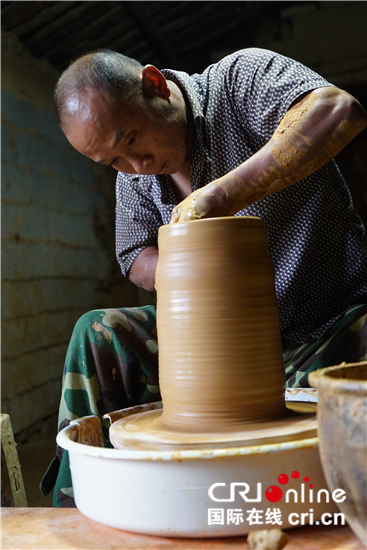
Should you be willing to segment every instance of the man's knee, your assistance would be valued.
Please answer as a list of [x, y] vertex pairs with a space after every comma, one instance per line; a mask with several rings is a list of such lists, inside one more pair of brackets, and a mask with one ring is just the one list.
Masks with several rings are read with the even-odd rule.
[[103, 317], [106, 310], [92, 310], [83, 314], [77, 321], [74, 328], [74, 332], [78, 330], [78, 333], [83, 332], [87, 332], [90, 328], [96, 322], [100, 322]]

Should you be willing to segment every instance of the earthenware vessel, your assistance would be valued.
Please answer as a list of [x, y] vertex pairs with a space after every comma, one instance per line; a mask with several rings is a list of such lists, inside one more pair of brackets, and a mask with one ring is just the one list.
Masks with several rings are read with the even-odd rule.
[[359, 363], [349, 364], [343, 363], [338, 366], [328, 367], [314, 372], [309, 375], [310, 384], [318, 389], [319, 393], [318, 414], [318, 429], [321, 461], [326, 479], [331, 491], [338, 489], [345, 490], [345, 501], [337, 504], [344, 514], [350, 526], [363, 543], [367, 545], [367, 361]]

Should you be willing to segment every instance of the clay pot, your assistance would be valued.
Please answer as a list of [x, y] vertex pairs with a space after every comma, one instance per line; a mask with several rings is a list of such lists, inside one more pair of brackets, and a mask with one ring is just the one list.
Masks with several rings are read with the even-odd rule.
[[159, 260], [156, 275], [160, 386], [163, 404], [162, 425], [178, 430], [193, 432], [236, 428], [245, 421], [261, 421], [285, 415], [284, 395], [285, 381], [273, 268], [268, 251], [265, 223], [258, 217], [229, 217], [198, 220], [186, 223], [166, 225], [159, 228]]
[[331, 492], [338, 488], [345, 490], [346, 498], [344, 502], [337, 504], [344, 514], [350, 526], [363, 543], [367, 544], [367, 361], [359, 363], [349, 364], [343, 363], [339, 366], [329, 367], [314, 372], [309, 375], [310, 384], [319, 390], [318, 414], [318, 423], [319, 441], [321, 461], [326, 479]]

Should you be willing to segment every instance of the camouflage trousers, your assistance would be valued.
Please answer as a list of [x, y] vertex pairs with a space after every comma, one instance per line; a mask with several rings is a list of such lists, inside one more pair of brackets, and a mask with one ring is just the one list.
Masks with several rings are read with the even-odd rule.
[[[155, 306], [90, 311], [80, 318], [74, 329], [68, 349], [63, 376], [62, 393], [59, 414], [59, 430], [68, 425], [72, 419], [95, 414], [101, 416], [105, 413], [139, 404], [160, 400], [158, 376], [158, 351]], [[319, 339], [311, 339], [303, 344], [293, 341], [282, 341], [287, 387], [308, 387], [308, 373], [321, 368], [343, 362], [356, 362], [367, 359], [367, 306], [359, 306], [349, 311]], [[69, 465], [68, 452], [58, 447], [57, 453], [41, 483], [41, 490], [45, 496], [54, 488], [53, 501], [54, 506], [63, 507], [75, 506]], [[107, 423], [103, 428], [105, 446], [110, 447]]]

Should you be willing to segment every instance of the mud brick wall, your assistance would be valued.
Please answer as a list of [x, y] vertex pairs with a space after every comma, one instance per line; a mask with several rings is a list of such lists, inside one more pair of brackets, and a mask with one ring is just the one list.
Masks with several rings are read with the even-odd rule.
[[55, 415], [59, 404], [62, 372], [67, 345], [75, 322], [82, 313], [95, 308], [136, 305], [139, 301], [135, 287], [122, 277], [114, 253], [114, 189], [115, 173], [99, 167], [73, 150], [59, 128], [54, 117], [52, 99], [53, 89], [58, 75], [49, 67], [33, 60], [18, 48], [11, 47], [4, 50], [2, 60], [2, 368], [2, 412], [10, 415], [14, 433], [18, 433]]

